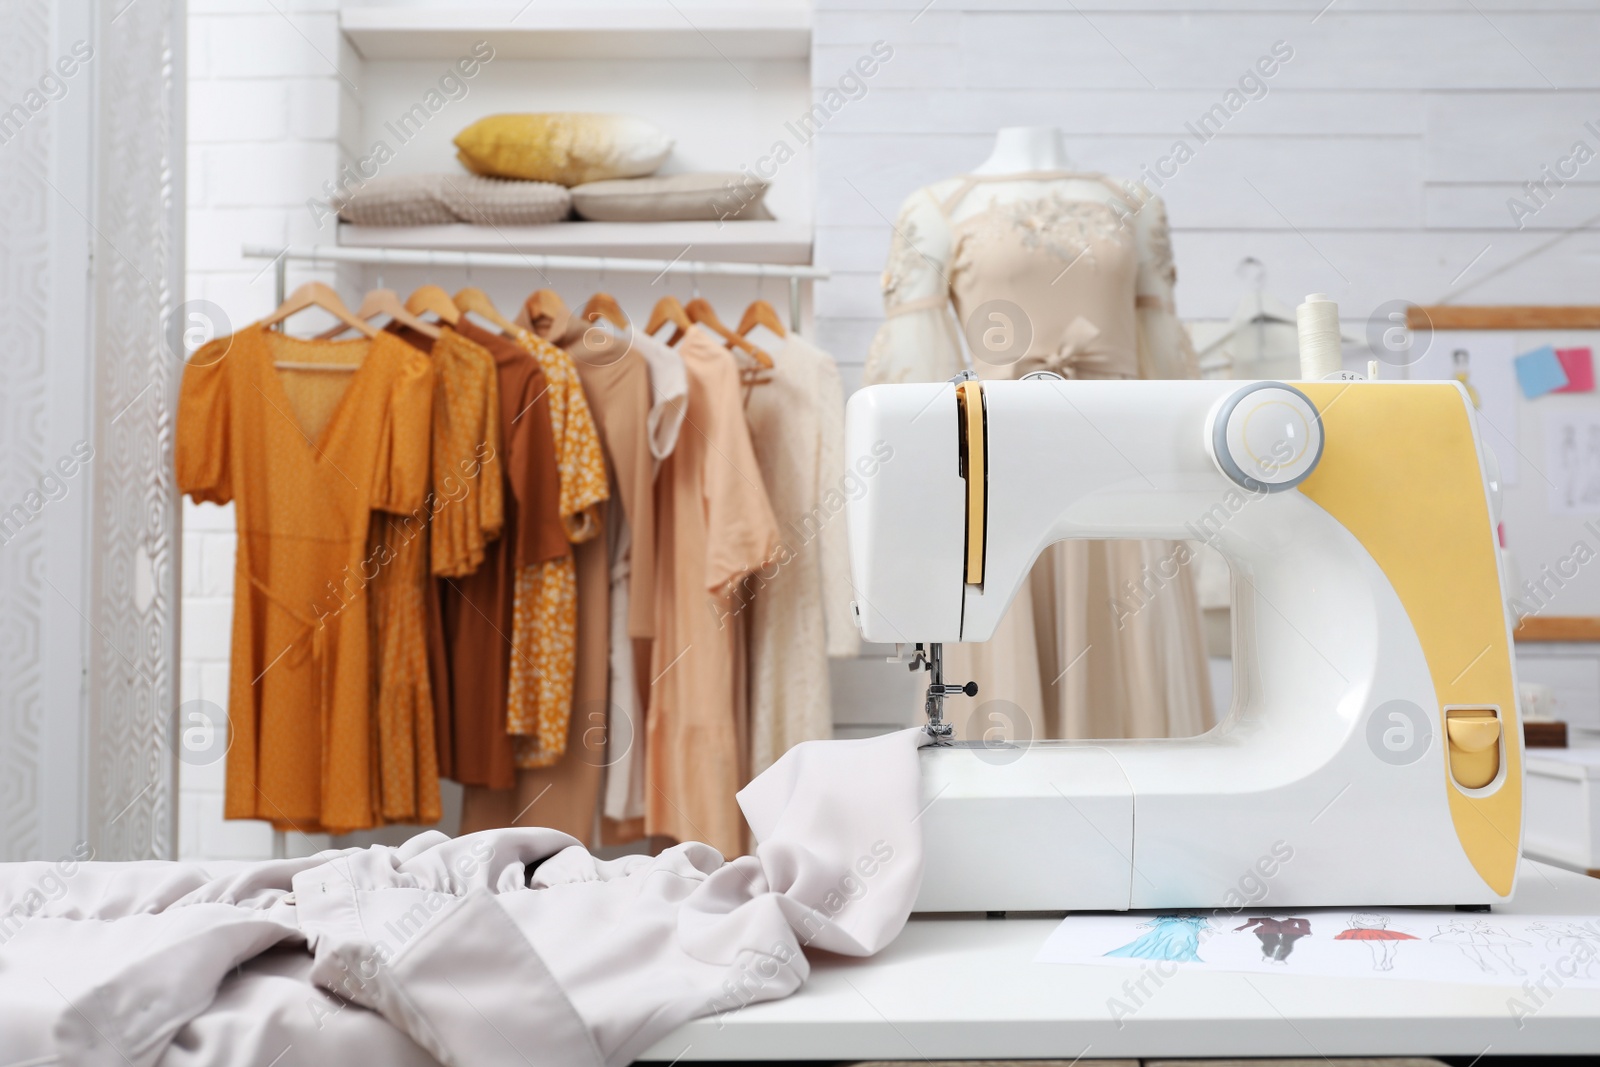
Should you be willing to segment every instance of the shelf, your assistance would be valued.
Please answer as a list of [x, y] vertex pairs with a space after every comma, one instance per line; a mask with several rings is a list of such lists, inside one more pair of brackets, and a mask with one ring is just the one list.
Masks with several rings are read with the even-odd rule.
[[687, 60], [769, 59], [807, 60], [811, 50], [811, 22], [809, 8], [790, 2], [743, 8], [705, 6], [659, 0], [655, 2], [552, 7], [537, 3], [525, 6], [462, 10], [400, 7], [353, 7], [340, 10], [341, 30], [362, 57], [369, 60], [454, 59], [469, 53], [475, 43], [486, 40], [494, 47], [496, 59], [664, 59]]
[[423, 250], [491, 252], [689, 259], [805, 265], [811, 263], [812, 233], [807, 225], [779, 221], [707, 222], [641, 223], [567, 222], [539, 226], [497, 227], [462, 224], [418, 227], [375, 227], [344, 224], [339, 227], [339, 244], [346, 247], [382, 247]]

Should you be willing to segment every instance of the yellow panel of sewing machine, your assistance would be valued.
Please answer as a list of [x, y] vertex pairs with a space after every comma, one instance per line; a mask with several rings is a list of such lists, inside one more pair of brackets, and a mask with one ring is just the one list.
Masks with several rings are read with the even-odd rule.
[[[1509, 893], [1518, 861], [1521, 824], [1521, 733], [1516, 721], [1510, 643], [1498, 570], [1498, 550], [1486, 498], [1468, 396], [1458, 383], [1297, 382], [1320, 410], [1326, 438], [1324, 460], [1299, 489], [1337, 519], [1361, 542], [1388, 578], [1410, 617], [1429, 665], [1439, 706], [1443, 782], [1458, 837], [1474, 868], [1497, 893]], [[1490, 729], [1457, 715], [1453, 731], [1446, 709], [1498, 709], [1496, 742], [1472, 753], [1467, 746], [1483, 742]], [[1439, 530], [1476, 531], [1473, 536], [1439, 537]], [[1486, 780], [1482, 774], [1491, 755], [1498, 764]]]

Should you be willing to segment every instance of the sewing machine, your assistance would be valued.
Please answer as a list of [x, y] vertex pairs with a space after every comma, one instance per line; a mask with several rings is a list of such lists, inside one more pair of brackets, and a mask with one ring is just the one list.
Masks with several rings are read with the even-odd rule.
[[[897, 644], [931, 678], [925, 708], [934, 744], [922, 750], [926, 865], [918, 912], [1492, 904], [1513, 892], [1521, 831], [1522, 764], [1510, 638], [1496, 539], [1498, 480], [1465, 391], [1456, 383], [1348, 380], [1315, 382], [970, 380], [945, 383], [884, 385], [859, 390], [847, 405], [847, 457], [875, 461], [847, 515], [858, 624], [867, 641]], [[1228, 559], [1233, 577], [1234, 700], [1216, 728], [1185, 739], [1010, 742], [992, 737], [960, 738], [944, 714], [982, 708], [983, 693], [943, 679], [941, 643], [988, 640], [1045, 546], [1069, 537], [1208, 541]]]

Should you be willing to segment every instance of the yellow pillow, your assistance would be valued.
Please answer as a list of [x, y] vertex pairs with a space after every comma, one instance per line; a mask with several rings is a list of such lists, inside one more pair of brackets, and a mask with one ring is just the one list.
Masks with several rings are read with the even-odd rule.
[[620, 115], [581, 113], [496, 114], [479, 120], [460, 132], [454, 140], [460, 162], [471, 172], [487, 176], [553, 182], [569, 187], [587, 182], [652, 174], [668, 156], [675, 142], [646, 120]]

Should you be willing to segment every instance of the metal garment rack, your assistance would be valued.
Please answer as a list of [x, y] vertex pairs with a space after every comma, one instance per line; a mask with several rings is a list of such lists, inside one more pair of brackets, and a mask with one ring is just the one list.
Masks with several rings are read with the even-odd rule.
[[800, 332], [800, 281], [805, 280], [826, 280], [832, 275], [827, 269], [814, 266], [621, 257], [439, 251], [411, 249], [363, 248], [318, 245], [278, 247], [246, 244], [241, 252], [245, 258], [274, 260], [276, 303], [281, 305], [286, 297], [286, 271], [288, 261], [478, 269], [590, 270], [661, 275], [672, 274], [711, 275], [788, 279], [791, 329]]

